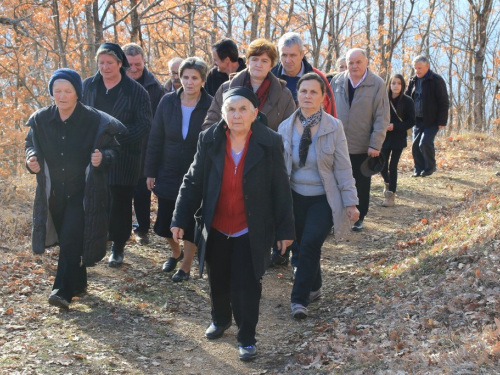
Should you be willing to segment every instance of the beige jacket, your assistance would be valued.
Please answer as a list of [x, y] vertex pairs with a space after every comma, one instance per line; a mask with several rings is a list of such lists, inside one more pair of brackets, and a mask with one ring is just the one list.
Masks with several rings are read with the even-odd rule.
[[[267, 116], [268, 127], [276, 131], [280, 123], [291, 115], [296, 109], [292, 94], [286, 86], [286, 82], [277, 78], [272, 73], [268, 73], [271, 80], [270, 89], [267, 100], [261, 111]], [[203, 131], [221, 119], [222, 97], [223, 92], [230, 88], [243, 86], [244, 80], [247, 73], [248, 69], [245, 69], [230, 78], [230, 81], [226, 82], [220, 87], [216, 93], [213, 101], [202, 126]]]
[[347, 140], [348, 148], [350, 154], [366, 154], [369, 147], [380, 151], [383, 143], [385, 139], [386, 131], [390, 121], [390, 106], [387, 91], [383, 80], [368, 69], [367, 75], [365, 79], [356, 90], [351, 107], [349, 106], [348, 75], [348, 71], [343, 72], [333, 77], [331, 82], [331, 86], [334, 94], [337, 111], [337, 118], [342, 121]]
[[[328, 202], [332, 210], [335, 237], [340, 238], [348, 232], [351, 226], [345, 207], [357, 205], [358, 201], [356, 188], [347, 147], [346, 139], [341, 121], [335, 118], [323, 111], [322, 115], [322, 119], [318, 129], [317, 138], [315, 144], [315, 149], [317, 156], [318, 170], [325, 189]], [[278, 132], [282, 137], [284, 145], [284, 156], [288, 174], [291, 175], [292, 169], [292, 139], [294, 123], [299, 111], [298, 109], [288, 118], [279, 125]]]

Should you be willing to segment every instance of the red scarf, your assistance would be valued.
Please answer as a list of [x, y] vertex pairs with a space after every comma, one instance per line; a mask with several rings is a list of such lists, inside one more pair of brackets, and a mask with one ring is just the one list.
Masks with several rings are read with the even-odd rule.
[[[271, 81], [269, 77], [269, 72], [268, 75], [264, 80], [258, 89], [255, 93], [259, 101], [259, 105], [258, 109], [261, 110], [266, 102], [269, 94], [271, 82]], [[253, 91], [254, 91], [251, 83], [250, 76], [250, 75], [247, 71], [243, 85], [243, 87], [247, 88]]]

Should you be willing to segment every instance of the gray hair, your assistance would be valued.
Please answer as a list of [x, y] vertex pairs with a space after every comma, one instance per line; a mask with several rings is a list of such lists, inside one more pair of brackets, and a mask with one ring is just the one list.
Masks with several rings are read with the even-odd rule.
[[418, 55], [420, 56], [415, 57], [412, 62], [412, 65], [416, 65], [414, 64], [421, 62], [427, 65], [430, 65], [429, 59], [426, 56], [422, 55]]
[[290, 47], [293, 45], [297, 44], [301, 53], [304, 49], [303, 42], [299, 34], [295, 32], [290, 32], [286, 33], [279, 39], [278, 44], [278, 48], [281, 54], [281, 52], [283, 47]]
[[236, 96], [231, 96], [224, 101], [222, 108], [222, 116], [224, 117], [227, 113], [227, 107], [232, 103], [240, 99], [246, 99], [250, 103], [250, 107], [253, 112], [255, 109], [255, 108], [251, 101], [243, 96], [235, 95]]
[[145, 59], [145, 53], [142, 47], [139, 45], [135, 43], [128, 43], [122, 47], [123, 52], [127, 55], [132, 56], [136, 56], [140, 54], [142, 57], [144, 61]]
[[168, 62], [168, 66], [169, 70], [171, 70], [173, 65], [175, 64], [183, 61], [183, 59], [179, 57], [175, 57], [173, 58]]
[[365, 58], [367, 58], [367, 54], [365, 49], [359, 48], [355, 48], [348, 50], [346, 54], [346, 60], [349, 60], [350, 55], [351, 55], [356, 52], [361, 52]]
[[198, 71], [203, 82], [205, 82], [207, 77], [208, 71], [208, 67], [207, 65], [201, 58], [197, 57], [189, 57], [182, 61], [180, 65], [179, 70], [179, 77], [181, 77], [185, 69], [193, 69], [197, 71]]

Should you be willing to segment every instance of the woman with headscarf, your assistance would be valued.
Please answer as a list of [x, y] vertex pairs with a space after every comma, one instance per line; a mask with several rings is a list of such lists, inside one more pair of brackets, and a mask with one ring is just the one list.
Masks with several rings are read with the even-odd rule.
[[257, 354], [255, 334], [259, 313], [259, 304], [262, 290], [261, 279], [270, 263], [270, 249], [275, 238], [283, 252], [295, 237], [293, 225], [292, 203], [289, 182], [283, 158], [281, 137], [258, 121], [258, 100], [252, 90], [236, 86], [223, 94], [222, 120], [200, 135], [194, 161], [184, 179], [176, 203], [171, 229], [174, 241], [184, 237], [187, 228], [196, 212], [196, 226], [195, 243], [198, 247], [200, 277], [206, 260], [212, 308], [212, 321], [204, 335], [209, 339], [217, 339], [230, 327], [233, 315], [238, 329], [239, 358], [244, 361], [254, 359]]
[[32, 244], [34, 253], [39, 254], [44, 252], [45, 247], [59, 243], [60, 251], [57, 271], [52, 292], [49, 298], [49, 304], [61, 308], [68, 308], [73, 296], [87, 292], [87, 267], [104, 258], [106, 251], [107, 223], [107, 177], [106, 172], [111, 166], [117, 155], [119, 147], [115, 137], [126, 132], [126, 128], [118, 121], [109, 115], [82, 104], [82, 82], [78, 73], [70, 69], [59, 69], [54, 72], [49, 83], [49, 92], [55, 103], [34, 113], [28, 121], [29, 131], [26, 137], [26, 165], [30, 173], [36, 174], [37, 182], [33, 219]]
[[321, 295], [322, 282], [320, 264], [322, 246], [333, 226], [335, 235], [340, 236], [348, 231], [351, 223], [359, 218], [359, 212], [356, 207], [358, 200], [348, 152], [346, 139], [341, 121], [327, 114], [322, 108], [323, 98], [325, 94], [325, 84], [321, 77], [315, 73], [307, 73], [299, 79], [297, 86], [299, 109], [279, 126], [278, 132], [283, 136], [285, 161], [291, 184], [297, 241], [299, 249], [299, 257], [291, 297], [291, 311], [294, 318], [303, 319], [307, 317], [307, 306]]
[[83, 103], [96, 108], [116, 118], [127, 127], [129, 133], [116, 137], [121, 146], [117, 162], [111, 169], [108, 176], [111, 196], [109, 226], [109, 239], [112, 243], [111, 255], [107, 264], [111, 267], [122, 265], [125, 245], [130, 237], [132, 228], [132, 202], [134, 191], [140, 177], [141, 159], [141, 146], [143, 138], [147, 135], [151, 125], [152, 117], [151, 107], [148, 93], [141, 85], [126, 75], [125, 70], [129, 65], [126, 57], [120, 46], [114, 43], [104, 43], [99, 47], [96, 56], [99, 71], [92, 77], [86, 79], [83, 83]]

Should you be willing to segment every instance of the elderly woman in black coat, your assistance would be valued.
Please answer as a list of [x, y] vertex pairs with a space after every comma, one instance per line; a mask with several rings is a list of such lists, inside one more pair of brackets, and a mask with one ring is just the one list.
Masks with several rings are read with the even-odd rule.
[[116, 163], [110, 170], [108, 179], [111, 196], [109, 231], [109, 240], [113, 241], [112, 246], [112, 253], [107, 264], [111, 267], [122, 265], [125, 245], [130, 237], [132, 228], [132, 202], [134, 191], [139, 179], [141, 171], [141, 145], [151, 126], [152, 116], [150, 101], [147, 91], [138, 83], [126, 75], [125, 69], [129, 67], [127, 59], [120, 46], [114, 43], [104, 43], [99, 48], [96, 55], [99, 70], [95, 76], [87, 78], [83, 84], [83, 103], [96, 108], [114, 117], [123, 123], [128, 129], [127, 134], [119, 135], [117, 139], [121, 146], [120, 153]]
[[196, 212], [196, 231], [195, 242], [198, 246], [201, 276], [204, 260], [207, 264], [212, 308], [212, 322], [204, 334], [209, 339], [217, 339], [230, 327], [233, 315], [238, 328], [239, 358], [244, 361], [253, 359], [257, 355], [255, 332], [258, 320], [261, 291], [261, 279], [270, 261], [270, 251], [274, 238], [283, 252], [295, 237], [290, 186], [282, 152], [283, 148], [281, 137], [256, 119], [258, 115], [258, 99], [252, 90], [236, 86], [223, 94], [222, 120], [200, 135], [194, 161], [184, 179], [177, 200], [171, 229], [174, 241], [182, 238]]
[[126, 128], [118, 121], [109, 115], [84, 105], [80, 101], [82, 97], [82, 82], [78, 72], [68, 69], [59, 69], [53, 73], [49, 83], [49, 91], [56, 104], [35, 112], [28, 121], [29, 131], [26, 137], [26, 165], [30, 173], [36, 174], [37, 184], [33, 220], [32, 245], [34, 253], [39, 254], [43, 253], [46, 246], [51, 246], [58, 242], [60, 249], [57, 272], [52, 293], [49, 298], [49, 304], [66, 309], [74, 296], [85, 292], [87, 287], [87, 277], [86, 266], [101, 260], [106, 254], [107, 223], [107, 171], [116, 157], [119, 147], [115, 137], [126, 132]]
[[191, 264], [196, 250], [194, 242], [194, 217], [185, 228], [184, 243], [184, 252], [177, 242], [173, 241], [170, 229], [176, 199], [184, 176], [187, 172], [196, 152], [196, 146], [202, 123], [211, 104], [213, 98], [204, 89], [208, 68], [204, 61], [196, 57], [189, 57], [182, 62], [179, 68], [179, 73], [182, 85], [176, 92], [169, 93], [162, 98], [157, 110], [149, 138], [145, 166], [145, 172], [148, 188], [158, 196], [158, 212], [154, 228], [155, 234], [166, 238], [172, 250], [172, 256], [164, 263], [163, 272], [170, 272], [174, 270], [178, 262], [183, 260], [179, 270], [173, 275], [172, 279], [175, 283], [189, 280]]

